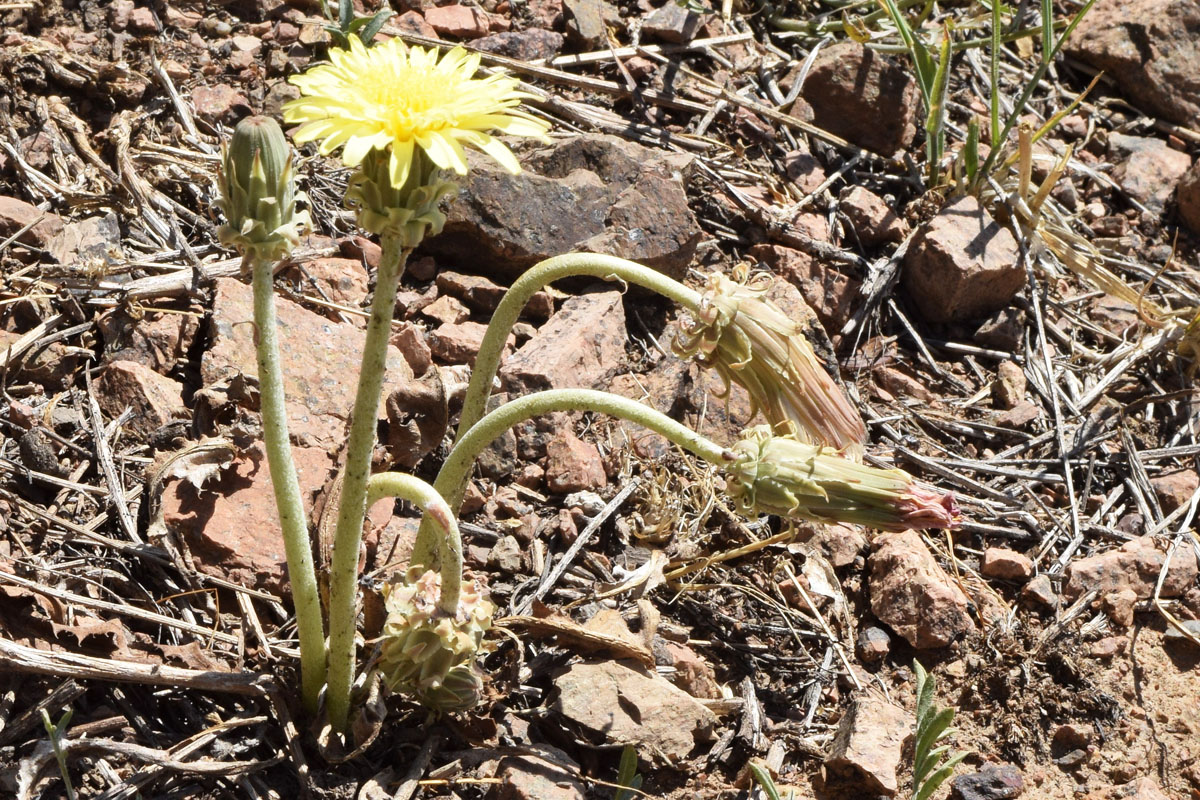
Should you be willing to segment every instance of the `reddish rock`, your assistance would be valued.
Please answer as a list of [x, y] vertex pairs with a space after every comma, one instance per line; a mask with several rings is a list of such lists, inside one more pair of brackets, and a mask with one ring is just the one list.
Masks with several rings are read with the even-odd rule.
[[868, 664], [874, 664], [882, 661], [890, 653], [891, 639], [887, 632], [876, 626], [869, 626], [861, 630], [856, 642], [856, 653], [860, 660]]
[[545, 481], [548, 492], [567, 494], [575, 491], [600, 489], [606, 485], [607, 479], [601, 456], [595, 445], [581, 440], [569, 432], [562, 432], [548, 442], [545, 469]]
[[138, 438], [143, 438], [174, 419], [187, 417], [182, 394], [182, 384], [161, 375], [142, 364], [130, 361], [113, 361], [102, 370], [96, 382], [96, 394], [98, 403], [107, 416], [115, 419], [129, 407], [134, 413], [124, 427]]
[[58, 215], [48, 211], [44, 212], [36, 206], [16, 198], [0, 195], [0, 240], [6, 240], [27, 226], [32, 226], [18, 237], [18, 241], [41, 248], [47, 247], [52, 238], [63, 230], [64, 226], [62, 219]]
[[390, 340], [391, 345], [396, 347], [409, 365], [414, 375], [423, 375], [432, 364], [432, 352], [426, 340], [424, 330], [410, 323], [404, 323], [399, 329], [394, 331]]
[[429, 8], [424, 11], [424, 19], [437, 33], [465, 39], [475, 39], [488, 35], [489, 25], [487, 18], [481, 9], [457, 4]]
[[530, 0], [527, 4], [532, 21], [540, 28], [553, 31], [562, 31], [564, 24], [564, 15], [563, 0]]
[[918, 87], [908, 68], [893, 63], [882, 54], [866, 49], [857, 42], [845, 41], [822, 48], [813, 62], [800, 94], [813, 110], [813, 123], [864, 148], [887, 157], [911, 145], [917, 130], [919, 103]]
[[784, 167], [788, 179], [802, 191], [807, 194], [814, 192], [824, 183], [827, 177], [820, 162], [805, 148], [787, 153], [784, 157]]
[[[436, 277], [436, 282], [439, 292], [457, 298], [472, 308], [482, 311], [493, 311], [497, 307], [507, 291], [507, 287], [502, 286], [482, 276], [468, 275], [448, 270], [441, 270]], [[539, 291], [532, 296], [526, 305], [523, 313], [539, 319], [547, 318], [553, 313], [554, 307], [553, 298], [548, 291]]]
[[438, 33], [426, 20], [419, 10], [409, 10], [389, 20], [389, 24], [404, 33], [413, 34], [429, 38], [437, 38]]
[[[365, 333], [352, 323], [335, 323], [284, 298], [276, 296], [279, 340], [290, 436], [299, 445], [332, 449], [342, 444], [354, 400]], [[253, 304], [251, 287], [235, 279], [219, 279], [216, 284], [213, 314], [209, 325], [210, 347], [201, 360], [201, 377], [204, 385], [211, 385], [241, 373], [256, 378], [257, 372], [253, 332]], [[384, 386], [383, 397], [412, 377], [412, 371], [398, 349], [389, 346], [386, 363], [388, 372]]]
[[109, 7], [109, 13], [110, 25], [113, 30], [119, 32], [123, 31], [128, 27], [130, 16], [134, 9], [134, 4], [133, 0], [115, 0]]
[[[1165, 543], [1151, 537], [1141, 536], [1124, 544], [1119, 548], [1073, 561], [1065, 569], [1064, 595], [1071, 601], [1090, 590], [1096, 589], [1101, 597], [1127, 588], [1132, 590], [1139, 601], [1152, 597], [1160, 573], [1165, 562]], [[1175, 553], [1164, 581], [1162, 597], [1177, 597], [1185, 593], [1196, 579], [1198, 572], [1195, 551], [1189, 547], [1179, 547]]]
[[[266, 457], [261, 443], [256, 443], [251, 449], [239, 457], [217, 479], [207, 482], [200, 491], [185, 479], [173, 480], [165, 485], [162, 497], [163, 519], [168, 528], [186, 541], [200, 571], [249, 587], [283, 595], [287, 583], [286, 556]], [[323, 449], [294, 447], [292, 451], [308, 519], [312, 519], [312, 499], [323, 487], [334, 464]]]
[[[53, 342], [48, 345], [40, 345], [36, 344], [20, 354], [14, 353], [6, 357], [5, 370], [10, 379], [35, 382], [55, 391], [65, 388], [80, 365], [82, 357], [76, 352], [69, 349], [60, 342]], [[22, 338], [22, 334], [0, 330], [0, 354], [7, 353], [9, 348]]]
[[189, 351], [199, 330], [199, 321], [195, 315], [188, 313], [147, 313], [135, 320], [123, 310], [117, 309], [102, 315], [97, 322], [104, 341], [106, 358], [111, 361], [134, 361], [165, 375], [189, 359]]
[[1043, 610], [1056, 610], [1059, 605], [1059, 599], [1051, 580], [1047, 575], [1040, 575], [1033, 578], [1022, 590], [1021, 599], [1026, 605]]
[[826, 785], [836, 785], [841, 788], [858, 790], [858, 796], [877, 795], [895, 796], [899, 787], [896, 773], [900, 765], [904, 742], [909, 738], [912, 727], [911, 715], [903, 709], [888, 702], [880, 697], [862, 695], [853, 701], [841, 720], [825, 761]]
[[521, 31], [506, 32], [490, 35], [475, 41], [474, 45], [477, 49], [525, 61], [536, 61], [550, 59], [556, 56], [562, 49], [565, 39], [562, 34], [539, 28], [532, 28]]
[[1021, 403], [1025, 397], [1027, 379], [1021, 366], [1012, 361], [1004, 361], [999, 364], [997, 371], [997, 379], [992, 385], [992, 394], [994, 405], [999, 409], [1011, 410]]
[[556, 678], [557, 697], [551, 705], [553, 711], [586, 732], [598, 743], [639, 745], [639, 752], [656, 753], [674, 761], [686, 758], [699, 742], [710, 739], [717, 716], [694, 698], [656, 674], [649, 674], [628, 662], [610, 660], [594, 664], [577, 662]]
[[1023, 581], [1029, 579], [1033, 573], [1033, 563], [1028, 557], [1019, 553], [1005, 548], [990, 547], [985, 550], [982, 558], [980, 571], [984, 576], [1006, 580], [1014, 580]]
[[380, 245], [363, 236], [353, 235], [339, 240], [338, 245], [342, 255], [347, 258], [354, 258], [371, 270], [377, 269], [382, 257], [382, 250]]
[[968, 612], [969, 600], [958, 586], [934, 559], [917, 532], [905, 532], [879, 535], [875, 541], [875, 550], [869, 558], [870, 577], [869, 584], [871, 607], [876, 616], [918, 649], [945, 647], [975, 627]]
[[1169, 514], [1181, 506], [1191, 502], [1192, 497], [1200, 487], [1200, 474], [1191, 469], [1181, 469], [1151, 478], [1150, 483], [1164, 514]]
[[249, 100], [240, 92], [227, 84], [218, 84], [213, 86], [196, 86], [192, 91], [192, 103], [197, 116], [211, 123], [220, 122], [231, 126], [239, 118], [238, 107], [249, 108]]
[[1104, 659], [1108, 659], [1113, 657], [1122, 651], [1128, 643], [1128, 638], [1124, 636], [1109, 636], [1096, 641], [1089, 647], [1089, 654], [1095, 658]]
[[1130, 102], [1142, 110], [1176, 123], [1193, 127], [1200, 123], [1200, 88], [1194, 79], [1200, 72], [1200, 3], [1195, 0], [1100, 0], [1086, 16], [1065, 45], [1068, 54], [1112, 76]]
[[553, 761], [528, 754], [506, 757], [501, 761], [497, 771], [498, 784], [494, 796], [496, 800], [587, 800], [588, 795], [580, 778], [580, 770], [567, 755], [555, 749]]
[[670, 658], [670, 665], [676, 671], [671, 677], [672, 682], [692, 696], [697, 698], [720, 699], [723, 695], [712, 666], [699, 654], [689, 646], [672, 642], [664, 642], [663, 647]]
[[554, 316], [538, 330], [537, 334], [504, 362], [500, 374], [505, 391], [518, 395], [544, 389], [577, 387], [590, 388], [598, 385], [605, 374], [620, 367], [624, 363], [626, 332], [622, 292], [606, 291], [581, 295], [568, 299]]
[[133, 9], [129, 17], [129, 27], [133, 32], [141, 34], [153, 34], [159, 32], [160, 28], [157, 20], [151, 8], [147, 7], [138, 7]]
[[847, 238], [853, 242], [855, 237], [866, 247], [870, 248], [885, 242], [899, 242], [907, 235], [908, 226], [886, 203], [881, 197], [860, 186], [852, 186], [840, 193], [838, 209], [849, 219], [854, 233]]
[[1133, 623], [1137, 595], [1132, 588], [1125, 588], [1107, 594], [1102, 597], [1102, 608], [1112, 622], [1119, 628], [1129, 628]]
[[291, 267], [284, 274], [298, 283], [300, 292], [304, 294], [311, 294], [339, 305], [355, 308], [363, 304], [369, 293], [369, 280], [367, 272], [359, 259], [328, 257], [313, 259]]
[[49, 256], [63, 266], [72, 267], [82, 271], [95, 270], [122, 258], [121, 237], [117, 215], [111, 211], [105, 214], [66, 223], [61, 231], [52, 238], [46, 246]]
[[470, 310], [460, 301], [452, 297], [443, 295], [421, 310], [421, 315], [445, 325], [456, 325], [470, 319]]
[[1018, 262], [1017, 245], [1011, 233], [994, 221], [973, 196], [965, 196], [944, 207], [916, 236], [905, 257], [902, 280], [908, 293], [927, 320], [934, 322], [958, 321], [981, 316], [1005, 307], [1025, 285], [1026, 272]]
[[[868, 538], [859, 527], [840, 524], [814, 524], [802, 527], [797, 535], [808, 545], [815, 548], [835, 568], [850, 566], [868, 550], [870, 545]], [[810, 532], [809, 538], [804, 538], [806, 532]]]
[[1180, 179], [1190, 167], [1191, 159], [1188, 154], [1171, 148], [1162, 139], [1111, 133], [1109, 137], [1110, 158], [1118, 163], [1113, 172], [1113, 177], [1124, 192], [1155, 212], [1161, 212], [1173, 194]]
[[466, 321], [455, 324], [444, 324], [429, 333], [427, 340], [433, 357], [442, 363], [453, 364], [473, 364], [488, 326], [474, 322]]
[[1004, 428], [1023, 429], [1038, 419], [1041, 415], [1041, 408], [1029, 401], [1021, 401], [1012, 408], [995, 415], [992, 421], [994, 425]]
[[768, 265], [774, 273], [796, 287], [827, 331], [835, 332], [840, 330], [850, 316], [861, 282], [843, 274], [820, 260], [816, 259], [801, 251], [773, 244], [758, 244], [749, 250], [748, 255]]

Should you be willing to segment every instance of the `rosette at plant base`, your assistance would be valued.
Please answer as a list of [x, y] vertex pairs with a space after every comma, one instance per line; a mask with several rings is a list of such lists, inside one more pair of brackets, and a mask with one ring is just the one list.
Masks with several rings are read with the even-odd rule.
[[278, 124], [268, 117], [251, 116], [237, 123], [231, 142], [223, 150], [222, 166], [217, 177], [221, 196], [215, 203], [227, 217], [227, 223], [218, 227], [218, 238], [223, 244], [235, 246], [245, 255], [252, 254], [260, 260], [276, 260], [287, 255], [298, 242], [300, 226], [309, 224], [308, 213], [296, 210], [296, 201], [305, 197], [296, 190], [291, 150]]
[[467, 172], [465, 148], [481, 150], [514, 175], [521, 170], [513, 153], [492, 132], [546, 139], [548, 124], [517, 108], [530, 95], [519, 90], [519, 80], [502, 73], [475, 79], [482, 56], [457, 47], [440, 57], [437, 51], [407, 46], [397, 38], [377, 43], [368, 50], [356, 36], [349, 36], [350, 49], [331, 49], [330, 64], [319, 65], [289, 80], [303, 92], [301, 97], [283, 105], [284, 121], [302, 124], [293, 137], [297, 143], [320, 140], [320, 152], [326, 156], [341, 146], [343, 163], [356, 168], [371, 150], [389, 151], [388, 172], [393, 187], [406, 186], [420, 150], [439, 168], [462, 175]]
[[747, 390], [754, 412], [760, 412], [776, 431], [793, 434], [801, 441], [831, 447], [850, 458], [860, 459], [866, 434], [864, 422], [841, 390], [823, 368], [798, 325], [766, 297], [772, 277], [762, 273], [745, 283], [717, 274], [710, 275], [700, 310], [683, 327], [673, 346], [680, 357], [694, 357], [700, 364], [714, 368], [725, 382], [727, 392], [732, 381]]
[[859, 524], [884, 531], [957, 527], [961, 518], [953, 497], [921, 484], [903, 470], [873, 468], [840, 457], [820, 447], [801, 442], [792, 437], [774, 435], [768, 426], [758, 426], [745, 432], [742, 439], [732, 448], [735, 458], [727, 470], [728, 490], [744, 512], [765, 513], [806, 520]]
[[474, 669], [474, 658], [482, 642], [483, 635], [491, 625], [494, 608], [475, 581], [463, 581], [457, 614], [452, 617], [437, 607], [442, 585], [440, 575], [432, 570], [421, 573], [411, 570], [404, 578], [386, 588], [385, 608], [387, 615], [380, 641], [381, 653], [377, 666], [390, 690], [406, 694], [429, 709], [444, 712], [468, 709], [478, 704], [483, 684]]

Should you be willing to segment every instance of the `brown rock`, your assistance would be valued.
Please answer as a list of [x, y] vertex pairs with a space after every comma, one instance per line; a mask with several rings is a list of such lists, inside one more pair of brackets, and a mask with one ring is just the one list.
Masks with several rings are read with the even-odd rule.
[[1059, 599], [1051, 580], [1047, 575], [1037, 575], [1024, 588], [1021, 595], [1022, 601], [1028, 605], [1038, 609], [1053, 610], [1058, 609]]
[[1151, 478], [1150, 483], [1163, 513], [1168, 514], [1191, 501], [1192, 497], [1200, 487], [1200, 476], [1195, 469], [1181, 469]]
[[562, 10], [567, 32], [571, 39], [591, 48], [597, 47], [606, 43], [607, 32], [610, 27], [617, 28], [621, 25], [621, 18], [617, 8], [604, 0], [562, 0]]
[[423, 375], [432, 364], [432, 352], [426, 340], [424, 330], [410, 323], [406, 323], [393, 333], [390, 342], [393, 346], [397, 348], [409, 365], [414, 375]]
[[992, 395], [994, 404], [998, 408], [1008, 410], [1014, 408], [1024, 400], [1027, 381], [1023, 369], [1016, 363], [1012, 361], [1004, 361], [999, 364], [997, 371], [997, 379], [992, 385]]
[[1176, 196], [1179, 215], [1184, 224], [1194, 232], [1200, 233], [1200, 160], [1197, 160], [1181, 178], [1177, 186]]
[[1041, 416], [1041, 408], [1029, 401], [1020, 401], [1012, 408], [995, 415], [992, 421], [995, 426], [1006, 428], [1023, 429]]
[[[283, 594], [287, 580], [285, 551], [268, 466], [262, 444], [256, 444], [218, 477], [199, 490], [186, 480], [174, 480], [165, 485], [162, 498], [163, 519], [167, 527], [186, 541], [199, 570], [248, 587]], [[334, 464], [323, 449], [293, 447], [292, 452], [308, 517], [312, 517], [312, 499], [324, 484]]]
[[122, 309], [116, 309], [101, 316], [97, 322], [104, 341], [106, 358], [110, 361], [134, 361], [165, 375], [182, 362], [187, 363], [189, 351], [199, 330], [199, 319], [190, 313], [147, 313], [135, 320]]
[[581, 440], [568, 431], [563, 431], [548, 442], [545, 470], [545, 481], [548, 491], [560, 494], [568, 494], [575, 491], [600, 489], [606, 485], [607, 479], [601, 456], [595, 445]]
[[1028, 557], [1019, 553], [1005, 548], [989, 547], [984, 552], [981, 562], [980, 571], [984, 576], [1006, 580], [1016, 580], [1023, 581], [1029, 579], [1033, 573], [1033, 563]]
[[[834, 568], [841, 568], [854, 564], [869, 548], [869, 540], [859, 527], [840, 524], [813, 524], [802, 528], [798, 534], [805, 543], [817, 549]], [[806, 530], [811, 532], [808, 538], [804, 538]]]
[[469, 319], [470, 311], [462, 302], [452, 297], [443, 295], [420, 311], [422, 315], [445, 325], [457, 325]]
[[1186, 153], [1171, 148], [1161, 139], [1112, 133], [1109, 137], [1110, 158], [1119, 162], [1112, 175], [1122, 190], [1130, 196], [1155, 212], [1161, 212], [1175, 191], [1177, 183], [1191, 165], [1191, 159]]
[[[1144, 600], [1151, 597], [1165, 561], [1165, 554], [1162, 543], [1152, 537], [1142, 536], [1125, 543], [1120, 548], [1073, 561], [1066, 568], [1064, 575], [1066, 581], [1063, 592], [1068, 599], [1074, 600], [1087, 591], [1095, 589], [1103, 596], [1128, 588], [1132, 589], [1137, 599]], [[1162, 588], [1162, 597], [1176, 597], [1186, 593], [1198, 575], [1196, 555], [1191, 547], [1180, 547], [1173, 557]]]
[[1130, 588], [1125, 588], [1103, 595], [1102, 602], [1103, 609], [1113, 623], [1120, 628], [1127, 628], [1133, 625], [1135, 607], [1137, 600], [1137, 594]]
[[106, 214], [66, 223], [62, 230], [51, 239], [47, 246], [48, 254], [59, 264], [76, 268], [86, 272], [109, 265], [123, 257], [120, 231], [116, 214], [110, 211]]
[[903, 282], [910, 296], [927, 319], [934, 322], [957, 321], [981, 316], [1005, 307], [1025, 285], [1026, 273], [1019, 263], [1016, 243], [1010, 232], [996, 223], [973, 196], [965, 196], [944, 207], [916, 236], [904, 259]]
[[487, 36], [474, 42], [475, 48], [524, 61], [534, 61], [550, 59], [556, 56], [562, 48], [565, 40], [562, 34], [539, 28], [531, 28], [526, 30], [500, 33]]
[[606, 373], [619, 367], [623, 363], [626, 334], [624, 309], [621, 292], [607, 291], [581, 295], [568, 299], [554, 316], [538, 330], [537, 334], [504, 362], [499, 374], [505, 391], [518, 395], [544, 389], [577, 387], [590, 388], [598, 385]]
[[885, 242], [900, 242], [907, 233], [907, 225], [879, 196], [860, 186], [852, 186], [840, 193], [838, 209], [848, 217], [854, 231], [854, 235], [864, 246], [869, 248]]
[[424, 249], [452, 262], [467, 264], [486, 262], [500, 279], [511, 279], [536, 262], [561, 253], [579, 251], [606, 253], [634, 260], [678, 278], [683, 276], [703, 235], [689, 206], [680, 175], [691, 157], [663, 154], [611, 136], [588, 135], [565, 140], [523, 157], [524, 172], [514, 177], [488, 159], [470, 155], [471, 169], [456, 200], [450, 204], [444, 233], [425, 243]]
[[791, 181], [806, 194], [814, 192], [824, 183], [827, 177], [819, 161], [805, 148], [787, 153], [784, 157], [784, 164], [787, 177]]
[[1014, 800], [1023, 794], [1025, 787], [1024, 780], [1020, 770], [1012, 765], [1004, 764], [988, 764], [978, 772], [960, 775], [952, 781], [953, 790], [951, 797], [961, 800]]
[[910, 736], [912, 721], [909, 712], [882, 699], [868, 695], [862, 695], [853, 701], [840, 721], [830, 751], [824, 762], [827, 775], [826, 783], [859, 790], [860, 794], [895, 796], [899, 787], [896, 774], [900, 764], [904, 742]]
[[133, 415], [126, 424], [126, 428], [136, 436], [143, 439], [151, 433], [174, 419], [186, 417], [181, 384], [159, 374], [148, 367], [132, 361], [113, 361], [102, 370], [96, 382], [97, 402], [109, 418], [117, 418], [128, 408], [132, 409]]
[[522, 558], [523, 548], [520, 542], [512, 535], [501, 537], [491, 549], [488, 554], [486, 563], [488, 567], [496, 569], [509, 574], [516, 574], [522, 571]]
[[553, 751], [553, 760], [541, 758], [531, 754], [506, 757], [500, 763], [497, 774], [500, 783], [495, 794], [495, 800], [587, 800], [588, 796], [581, 781], [579, 767], [565, 754], [553, 748], [545, 748]]
[[[507, 291], [506, 287], [500, 285], [482, 276], [468, 275], [447, 270], [441, 270], [436, 277], [436, 282], [439, 292], [457, 298], [473, 308], [482, 311], [493, 311], [497, 307]], [[525, 307], [524, 313], [539, 319], [546, 319], [553, 313], [554, 307], [553, 298], [548, 291], [539, 291], [532, 296]]]
[[912, 531], [879, 535], [875, 541], [875, 550], [869, 558], [871, 607], [876, 616], [918, 649], [945, 647], [975, 627], [968, 613], [969, 600], [932, 556], [918, 534]]
[[1200, 72], [1200, 4], [1195, 0], [1100, 0], [1085, 17], [1065, 46], [1067, 53], [1113, 76], [1128, 99], [1142, 110], [1182, 125], [1195, 126], [1200, 120], [1200, 89], [1193, 77]]
[[1095, 658], [1106, 659], [1112, 658], [1123, 650], [1128, 643], [1128, 638], [1124, 636], [1108, 636], [1093, 643], [1089, 649], [1089, 654]]
[[319, 290], [316, 295], [342, 306], [359, 307], [368, 296], [369, 280], [367, 272], [360, 259], [354, 258], [326, 257], [313, 259], [291, 267], [285, 273], [289, 278], [299, 281], [301, 293], [313, 293], [315, 285]]
[[18, 241], [41, 248], [47, 247], [52, 238], [62, 231], [64, 227], [63, 221], [58, 215], [48, 211], [44, 212], [36, 206], [16, 198], [0, 195], [0, 240], [7, 239], [27, 226], [32, 226], [18, 237]]
[[249, 112], [249, 100], [240, 92], [227, 84], [219, 84], [212, 86], [196, 86], [192, 92], [192, 103], [197, 116], [211, 123], [219, 122], [230, 125], [236, 122], [239, 116]]
[[822, 48], [813, 62], [801, 95], [812, 108], [814, 124], [878, 154], [888, 156], [908, 147], [916, 134], [919, 103], [918, 88], [908, 69], [894, 64], [882, 55], [867, 49], [857, 42], [847, 41]]
[[860, 282], [841, 273], [829, 265], [798, 250], [771, 244], [758, 244], [749, 250], [748, 255], [768, 265], [774, 273], [798, 288], [807, 304], [811, 307], [827, 331], [839, 331], [850, 316], [860, 286]]
[[391, 459], [406, 469], [412, 469], [441, 443], [449, 424], [449, 409], [446, 387], [437, 369], [431, 369], [421, 375], [400, 384], [387, 395], [385, 403], [387, 422], [386, 442]]
[[881, 662], [890, 653], [891, 639], [887, 632], [876, 626], [869, 626], [861, 630], [856, 642], [856, 653], [863, 662], [870, 664]]
[[581, 663], [573, 665], [554, 681], [559, 694], [552, 705], [553, 711], [582, 728], [598, 743], [629, 744], [640, 745], [639, 752], [662, 755], [673, 761], [687, 757], [698, 741], [709, 740], [716, 718], [713, 712], [686, 693], [656, 674], [650, 675], [631, 662], [606, 661], [598, 664]]
[[451, 364], [474, 364], [488, 326], [478, 323], [466, 321], [455, 324], [443, 324], [428, 334], [428, 343], [432, 354], [439, 362]]
[[641, 30], [643, 35], [666, 42], [678, 44], [690, 42], [701, 29], [703, 19], [700, 14], [676, 3], [666, 3], [648, 15], [643, 22]]
[[430, 7], [424, 11], [424, 19], [437, 33], [465, 39], [476, 39], [487, 35], [489, 28], [488, 21], [482, 10], [476, 7], [454, 4], [450, 5]]
[[[81, 363], [81, 356], [60, 342], [52, 342], [48, 344], [36, 344], [21, 354], [11, 354], [6, 359], [5, 370], [8, 376], [23, 381], [31, 381], [56, 390], [65, 387]], [[0, 330], [0, 354], [6, 354], [8, 349], [22, 338], [21, 334]]]
[[129, 28], [136, 33], [147, 34], [157, 33], [159, 30], [159, 26], [152, 9], [145, 7], [138, 7], [133, 9], [129, 17]]
[[712, 666], [697, 652], [685, 644], [664, 641], [663, 646], [670, 659], [670, 666], [674, 668], [675, 672], [671, 679], [674, 684], [696, 698], [718, 699], [723, 696]]
[[[332, 449], [343, 443], [347, 423], [353, 406], [365, 332], [350, 323], [335, 323], [282, 297], [276, 297], [279, 340], [290, 436], [299, 445]], [[253, 304], [251, 288], [236, 279], [219, 279], [216, 284], [213, 313], [209, 330], [211, 346], [201, 359], [201, 378], [205, 385], [211, 385], [239, 374], [257, 378], [256, 356], [253, 335]], [[388, 373], [384, 386], [384, 397], [413, 376], [408, 364], [396, 348], [389, 347], [386, 361]]]

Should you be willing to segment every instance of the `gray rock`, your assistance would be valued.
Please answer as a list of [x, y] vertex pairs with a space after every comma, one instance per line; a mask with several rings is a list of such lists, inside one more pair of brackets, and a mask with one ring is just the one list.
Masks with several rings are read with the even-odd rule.
[[1114, 133], [1109, 135], [1109, 148], [1111, 156], [1120, 162], [1114, 170], [1113, 177], [1124, 192], [1153, 211], [1161, 212], [1167, 202], [1173, 195], [1180, 180], [1191, 165], [1191, 158], [1185, 153], [1171, 148], [1162, 140], [1151, 137], [1130, 136]]
[[1024, 789], [1024, 782], [1020, 770], [1010, 765], [988, 765], [978, 772], [957, 776], [952, 783], [952, 797], [956, 800], [1013, 800], [1020, 797]]

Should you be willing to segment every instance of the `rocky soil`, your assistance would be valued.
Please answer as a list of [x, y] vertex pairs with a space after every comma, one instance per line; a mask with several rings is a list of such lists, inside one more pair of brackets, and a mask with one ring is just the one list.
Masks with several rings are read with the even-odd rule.
[[[766, 798], [747, 766], [762, 763], [784, 797], [827, 800], [911, 796], [915, 658], [937, 679], [938, 704], [957, 709], [951, 747], [970, 753], [935, 798], [1200, 799], [1200, 625], [1197, 359], [1200, 305], [1200, 1], [1098, 0], [1036, 91], [1023, 119], [1034, 126], [1069, 111], [1034, 147], [1032, 178], [1063, 212], [1078, 260], [1107, 270], [1072, 271], [1040, 231], [1020, 226], [1013, 165], [983, 199], [925, 182], [924, 105], [895, 30], [867, 4], [710, 7], [653, 0], [399, 0], [383, 33], [420, 44], [465, 43], [529, 83], [533, 108], [554, 123], [553, 143], [520, 150], [526, 171], [515, 178], [479, 159], [448, 205], [449, 223], [411, 262], [397, 300], [376, 463], [432, 477], [442, 461], [483, 331], [507, 284], [541, 258], [579, 249], [625, 256], [691, 282], [744, 261], [777, 276], [772, 298], [797, 320], [868, 422], [870, 463], [899, 466], [957, 496], [966, 522], [950, 536], [744, 519], [727, 505], [715, 474], [654, 436], [591, 414], [558, 415], [522, 425], [496, 442], [480, 462], [463, 517], [469, 567], [488, 584], [501, 618], [486, 659], [487, 699], [475, 712], [437, 719], [395, 697], [384, 720], [364, 720], [362, 751], [348, 759], [326, 750], [295, 702], [296, 644], [284, 558], [260, 436], [250, 289], [233, 254], [216, 245], [215, 172], [221, 140], [243, 115], [273, 114], [297, 92], [285, 80], [326, 54], [320, 4], [306, 0], [55, 0], [0, 4], [0, 796], [40, 798], [89, 797], [582, 799], [586, 798]], [[298, 162], [316, 227], [276, 278], [291, 436], [320, 564], [329, 558], [322, 520], [349, 414], [379, 245], [357, 233], [340, 200], [348, 171], [306, 149]], [[727, 444], [750, 422], [748, 397], [669, 351], [680, 321], [670, 305], [623, 286], [579, 280], [538, 294], [514, 332], [496, 387], [497, 399], [547, 388], [589, 386], [646, 401]], [[418, 522], [413, 509], [385, 501], [371, 510], [362, 563], [364, 656], [381, 624], [381, 580], [404, 565]], [[951, 59], [946, 176], [974, 117], [987, 133], [989, 51], [972, 46]], [[1018, 36], [998, 57], [1005, 105], [1030, 81], [1040, 44]], [[962, 38], [989, 37], [990, 14], [973, 3], [942, 3], [924, 29], [952, 19]], [[636, 752], [641, 794], [617, 794], [618, 764], [626, 744]], [[1010, 28], [1039, 25], [1033, 3]], [[1064, 21], [1080, 4], [1054, 3]]]

